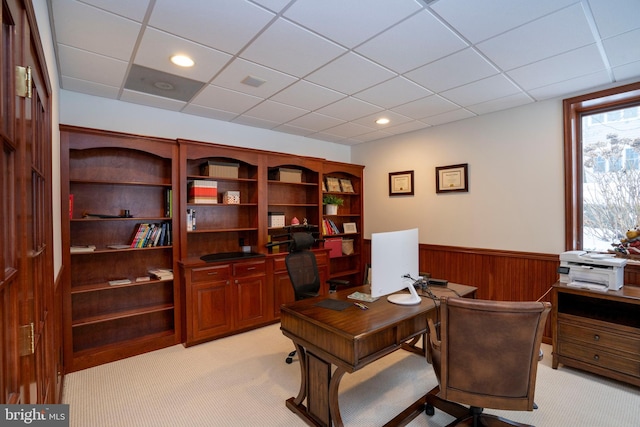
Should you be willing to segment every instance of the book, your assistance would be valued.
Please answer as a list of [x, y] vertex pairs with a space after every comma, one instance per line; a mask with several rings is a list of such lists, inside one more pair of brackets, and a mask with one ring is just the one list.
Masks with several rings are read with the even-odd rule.
[[73, 194], [69, 194], [69, 219], [73, 219], [73, 208], [74, 196]]
[[149, 276], [140, 276], [135, 279], [136, 282], [146, 282], [151, 280], [151, 277]]
[[126, 249], [130, 248], [130, 245], [116, 244], [112, 245], [108, 245], [107, 248], [112, 249]]
[[114, 286], [128, 284], [132, 283], [131, 282], [131, 280], [127, 279], [118, 279], [116, 280], [111, 280], [107, 283], [109, 283], [109, 285]]
[[95, 251], [96, 247], [95, 245], [74, 245], [70, 247], [70, 252], [73, 253], [90, 253]]
[[159, 280], [169, 280], [173, 279], [173, 272], [171, 269], [155, 268], [157, 269], [152, 269], [148, 270], [148, 273], [152, 276], [150, 277], [154, 277]]

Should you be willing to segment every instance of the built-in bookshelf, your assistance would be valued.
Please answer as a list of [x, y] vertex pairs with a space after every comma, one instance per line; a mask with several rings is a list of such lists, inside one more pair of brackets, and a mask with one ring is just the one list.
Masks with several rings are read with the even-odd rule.
[[[68, 266], [63, 281], [64, 311], [64, 356], [66, 371], [70, 372], [171, 345], [180, 341], [180, 306], [178, 282], [172, 279], [179, 253], [174, 238], [176, 224], [173, 210], [176, 191], [178, 147], [175, 141], [118, 134], [61, 125], [61, 166], [62, 198], [69, 203], [68, 217], [62, 219], [63, 264]], [[155, 271], [164, 271], [166, 275], [155, 275]]]
[[323, 188], [322, 196], [331, 195], [342, 199], [343, 203], [337, 209], [337, 213], [327, 213], [325, 205], [322, 217], [322, 236], [325, 241], [325, 247], [332, 247], [330, 254], [330, 279], [348, 280], [352, 285], [362, 285], [364, 265], [362, 261], [363, 239], [363, 166], [336, 162], [323, 161], [322, 182]]

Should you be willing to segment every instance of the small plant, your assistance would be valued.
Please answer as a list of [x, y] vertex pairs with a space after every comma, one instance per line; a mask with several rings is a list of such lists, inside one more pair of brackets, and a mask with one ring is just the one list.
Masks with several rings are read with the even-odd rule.
[[344, 202], [344, 200], [338, 196], [332, 194], [328, 194], [323, 196], [323, 204], [326, 205], [333, 205], [342, 206]]

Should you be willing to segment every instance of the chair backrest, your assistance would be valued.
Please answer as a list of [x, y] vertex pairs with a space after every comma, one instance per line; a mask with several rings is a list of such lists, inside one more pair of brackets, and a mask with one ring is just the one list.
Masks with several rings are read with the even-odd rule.
[[290, 280], [294, 290], [296, 300], [312, 297], [319, 292], [321, 284], [315, 255], [312, 251], [308, 250], [315, 242], [315, 238], [309, 233], [295, 233], [292, 237], [293, 242], [290, 246], [290, 251], [285, 258], [285, 262]]
[[513, 410], [533, 410], [535, 386], [540, 347], [545, 325], [551, 306], [549, 302], [517, 302], [491, 301], [460, 298], [442, 298], [441, 303], [441, 325], [440, 353], [437, 358], [439, 366], [440, 398], [482, 408]]

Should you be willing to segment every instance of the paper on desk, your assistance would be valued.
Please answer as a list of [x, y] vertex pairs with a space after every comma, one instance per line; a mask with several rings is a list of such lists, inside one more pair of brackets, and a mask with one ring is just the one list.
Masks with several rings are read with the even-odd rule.
[[608, 286], [591, 282], [581, 281], [573, 281], [569, 283], [568, 282], [568, 286], [583, 288], [589, 289], [592, 290], [607, 291], [608, 290]]

